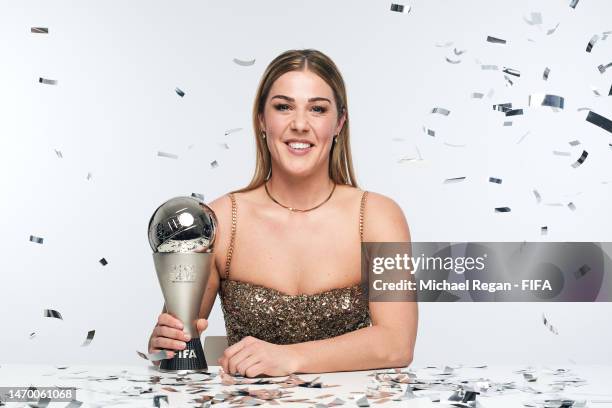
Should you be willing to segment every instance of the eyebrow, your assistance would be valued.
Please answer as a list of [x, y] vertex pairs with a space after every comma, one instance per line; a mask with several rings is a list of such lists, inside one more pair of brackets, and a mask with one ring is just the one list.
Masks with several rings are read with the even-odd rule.
[[[318, 97], [308, 98], [308, 102], [325, 101], [329, 102], [331, 105], [331, 101], [327, 98], [321, 97]], [[284, 95], [276, 95], [271, 98], [271, 99], [278, 98], [286, 100], [290, 102], [295, 102], [295, 99]]]

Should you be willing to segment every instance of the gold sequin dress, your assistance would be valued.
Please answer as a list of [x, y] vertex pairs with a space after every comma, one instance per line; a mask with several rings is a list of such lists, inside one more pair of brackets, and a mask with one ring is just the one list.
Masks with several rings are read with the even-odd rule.
[[[230, 243], [228, 250], [224, 278], [220, 283], [219, 291], [229, 345], [236, 343], [246, 336], [251, 336], [275, 344], [290, 344], [335, 337], [371, 325], [367, 298], [362, 284], [330, 290], [314, 294], [287, 295], [274, 289], [246, 282], [229, 279], [231, 259], [234, 249], [237, 221], [237, 207], [234, 195], [229, 193], [232, 203], [232, 227]], [[359, 230], [361, 241], [363, 241], [363, 215], [367, 192], [364, 192], [361, 199]]]

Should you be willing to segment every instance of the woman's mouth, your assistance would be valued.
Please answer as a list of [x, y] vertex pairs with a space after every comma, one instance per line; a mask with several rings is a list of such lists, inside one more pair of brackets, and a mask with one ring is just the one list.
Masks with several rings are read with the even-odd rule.
[[288, 146], [288, 150], [293, 154], [298, 155], [304, 155], [311, 151], [314, 145], [311, 144], [306, 142], [287, 142], [286, 145]]

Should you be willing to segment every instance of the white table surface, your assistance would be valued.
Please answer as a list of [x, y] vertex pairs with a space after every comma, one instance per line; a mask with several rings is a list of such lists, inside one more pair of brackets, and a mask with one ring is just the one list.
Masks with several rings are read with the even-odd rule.
[[[16, 364], [0, 364], [0, 387], [54, 386], [77, 387], [76, 399], [83, 402], [82, 407], [125, 406], [153, 407], [153, 395], [167, 395], [170, 406], [202, 406], [192, 401], [198, 396], [205, 395], [214, 396], [225, 391], [240, 389], [279, 389], [277, 384], [222, 385], [218, 375], [206, 382], [207, 391], [195, 395], [189, 393], [186, 386], [173, 385], [178, 377], [173, 374], [161, 373], [144, 361], [139, 365], [76, 365], [61, 369], [48, 365]], [[542, 406], [534, 403], [548, 399], [564, 399], [585, 400], [588, 407], [612, 407], [612, 366], [582, 366], [569, 364], [563, 367], [533, 367], [532, 371], [537, 378], [536, 382], [527, 382], [522, 374], [514, 372], [527, 367], [511, 366], [489, 366], [485, 368], [472, 368], [468, 366], [455, 366], [452, 375], [442, 375], [443, 367], [434, 368], [416, 367], [411, 368], [419, 380], [442, 378], [457, 385], [463, 380], [487, 379], [492, 383], [513, 382], [519, 388], [529, 387], [546, 393], [540, 394], [517, 389], [506, 390], [500, 395], [477, 395], [478, 407], [505, 407]], [[372, 374], [390, 371], [383, 370], [313, 374], [298, 374], [299, 378], [309, 381], [316, 378], [325, 385], [340, 385], [336, 387], [324, 388], [293, 387], [284, 389], [292, 394], [282, 399], [308, 398], [312, 402], [306, 403], [287, 402], [281, 405], [296, 407], [322, 407], [337, 398], [342, 398], [345, 407], [357, 407], [356, 401], [365, 395], [367, 391], [378, 384]], [[378, 404], [374, 398], [368, 399], [370, 406], [433, 407], [449, 406], [448, 398], [453, 391], [415, 391], [420, 398], [401, 401], [388, 400]], [[557, 380], [577, 378], [587, 381], [577, 386], [567, 386], [561, 391], [551, 392], [551, 384]], [[379, 390], [390, 390], [400, 397], [407, 388], [405, 383], [394, 389], [379, 384]], [[188, 384], [200, 381], [209, 376], [192, 374], [186, 376], [184, 383]], [[48, 407], [65, 407], [68, 402], [51, 402]], [[7, 407], [30, 406], [25, 403], [6, 403]], [[216, 406], [237, 406], [226, 401], [212, 404]], [[559, 368], [570, 370], [565, 375], [553, 374]], [[161, 381], [152, 385], [150, 381], [153, 376], [161, 376]], [[210, 373], [218, 374], [220, 367], [210, 366]], [[171, 392], [160, 389], [168, 385], [179, 391]], [[146, 390], [152, 388], [153, 392], [141, 394], [137, 387]], [[319, 399], [315, 397], [332, 393], [335, 396]], [[431, 402], [430, 394], [435, 399], [436, 393], [441, 402]], [[113, 380], [106, 380], [107, 376], [118, 376]], [[263, 401], [263, 406], [272, 406], [270, 402]], [[287, 377], [278, 377], [274, 380], [280, 380]], [[133, 395], [127, 394], [131, 390]]]

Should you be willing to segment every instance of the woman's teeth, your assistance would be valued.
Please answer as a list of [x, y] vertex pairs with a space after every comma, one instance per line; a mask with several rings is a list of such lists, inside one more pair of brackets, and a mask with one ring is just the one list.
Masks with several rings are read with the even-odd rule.
[[311, 147], [311, 145], [307, 143], [303, 143], [293, 142], [288, 144], [290, 145], [289, 146], [294, 149], [305, 149]]

